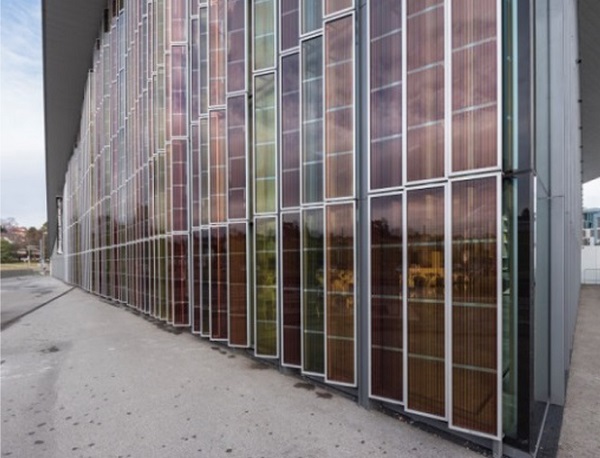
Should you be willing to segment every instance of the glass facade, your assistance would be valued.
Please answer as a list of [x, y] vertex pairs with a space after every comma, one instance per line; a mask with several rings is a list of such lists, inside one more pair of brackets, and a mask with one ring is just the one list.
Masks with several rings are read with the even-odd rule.
[[414, 414], [444, 421], [449, 428], [497, 441], [503, 437], [503, 424], [516, 425], [515, 372], [510, 342], [515, 336], [503, 328], [513, 316], [510, 287], [514, 279], [504, 234], [515, 229], [505, 207], [510, 192], [503, 179], [502, 19], [500, 0], [383, 0], [367, 2], [364, 9], [354, 0], [135, 0], [109, 11], [88, 78], [78, 143], [70, 162], [63, 198], [62, 241], [69, 282], [212, 340], [252, 350], [257, 357], [269, 358], [304, 375]]

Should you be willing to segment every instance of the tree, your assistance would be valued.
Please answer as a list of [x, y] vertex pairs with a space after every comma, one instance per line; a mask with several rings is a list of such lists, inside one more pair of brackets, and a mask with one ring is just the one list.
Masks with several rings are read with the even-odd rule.
[[16, 250], [16, 246], [5, 239], [0, 239], [0, 263], [8, 263], [17, 261]]

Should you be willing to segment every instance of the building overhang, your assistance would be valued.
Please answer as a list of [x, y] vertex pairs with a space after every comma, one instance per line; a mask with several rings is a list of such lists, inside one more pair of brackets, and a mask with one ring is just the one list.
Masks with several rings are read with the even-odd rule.
[[44, 87], [45, 143], [48, 232], [50, 247], [54, 244], [56, 233], [56, 197], [62, 195], [67, 167], [78, 133], [85, 86], [89, 70], [92, 66], [94, 44], [101, 26], [106, 0], [42, 0], [42, 19]]

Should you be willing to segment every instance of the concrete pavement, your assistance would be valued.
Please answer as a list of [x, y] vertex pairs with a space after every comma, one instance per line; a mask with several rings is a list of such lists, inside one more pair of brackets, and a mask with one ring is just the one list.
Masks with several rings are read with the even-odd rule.
[[580, 304], [575, 334], [573, 352], [561, 433], [558, 456], [562, 458], [595, 458], [600, 457], [600, 286], [582, 285]]
[[[351, 401], [293, 376], [285, 375], [246, 356], [243, 351], [234, 351], [197, 338], [186, 332], [168, 332], [124, 309], [110, 305], [75, 288], [52, 302], [41, 296], [46, 305], [24, 316], [2, 332], [1, 398], [2, 456], [25, 457], [294, 457], [478, 457], [478, 453], [381, 413], [363, 409]], [[68, 286], [48, 277], [37, 277], [33, 283], [23, 283], [24, 289], [53, 288], [57, 295], [68, 290]], [[2, 281], [2, 307], [19, 308], [19, 284], [6, 289]]]

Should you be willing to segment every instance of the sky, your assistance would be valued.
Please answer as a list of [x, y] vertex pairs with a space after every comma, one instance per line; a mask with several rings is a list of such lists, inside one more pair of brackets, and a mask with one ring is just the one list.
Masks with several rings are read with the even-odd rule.
[[0, 3], [0, 215], [1, 219], [13, 217], [19, 225], [40, 227], [46, 220], [43, 98], [41, 27], [41, 11], [40, 0], [5, 0]]
[[[0, 218], [14, 218], [20, 225], [40, 227], [46, 220], [43, 97], [41, 26], [41, 11], [40, 0], [6, 0], [0, 2]], [[583, 185], [583, 204], [585, 208], [600, 207], [600, 178]]]

